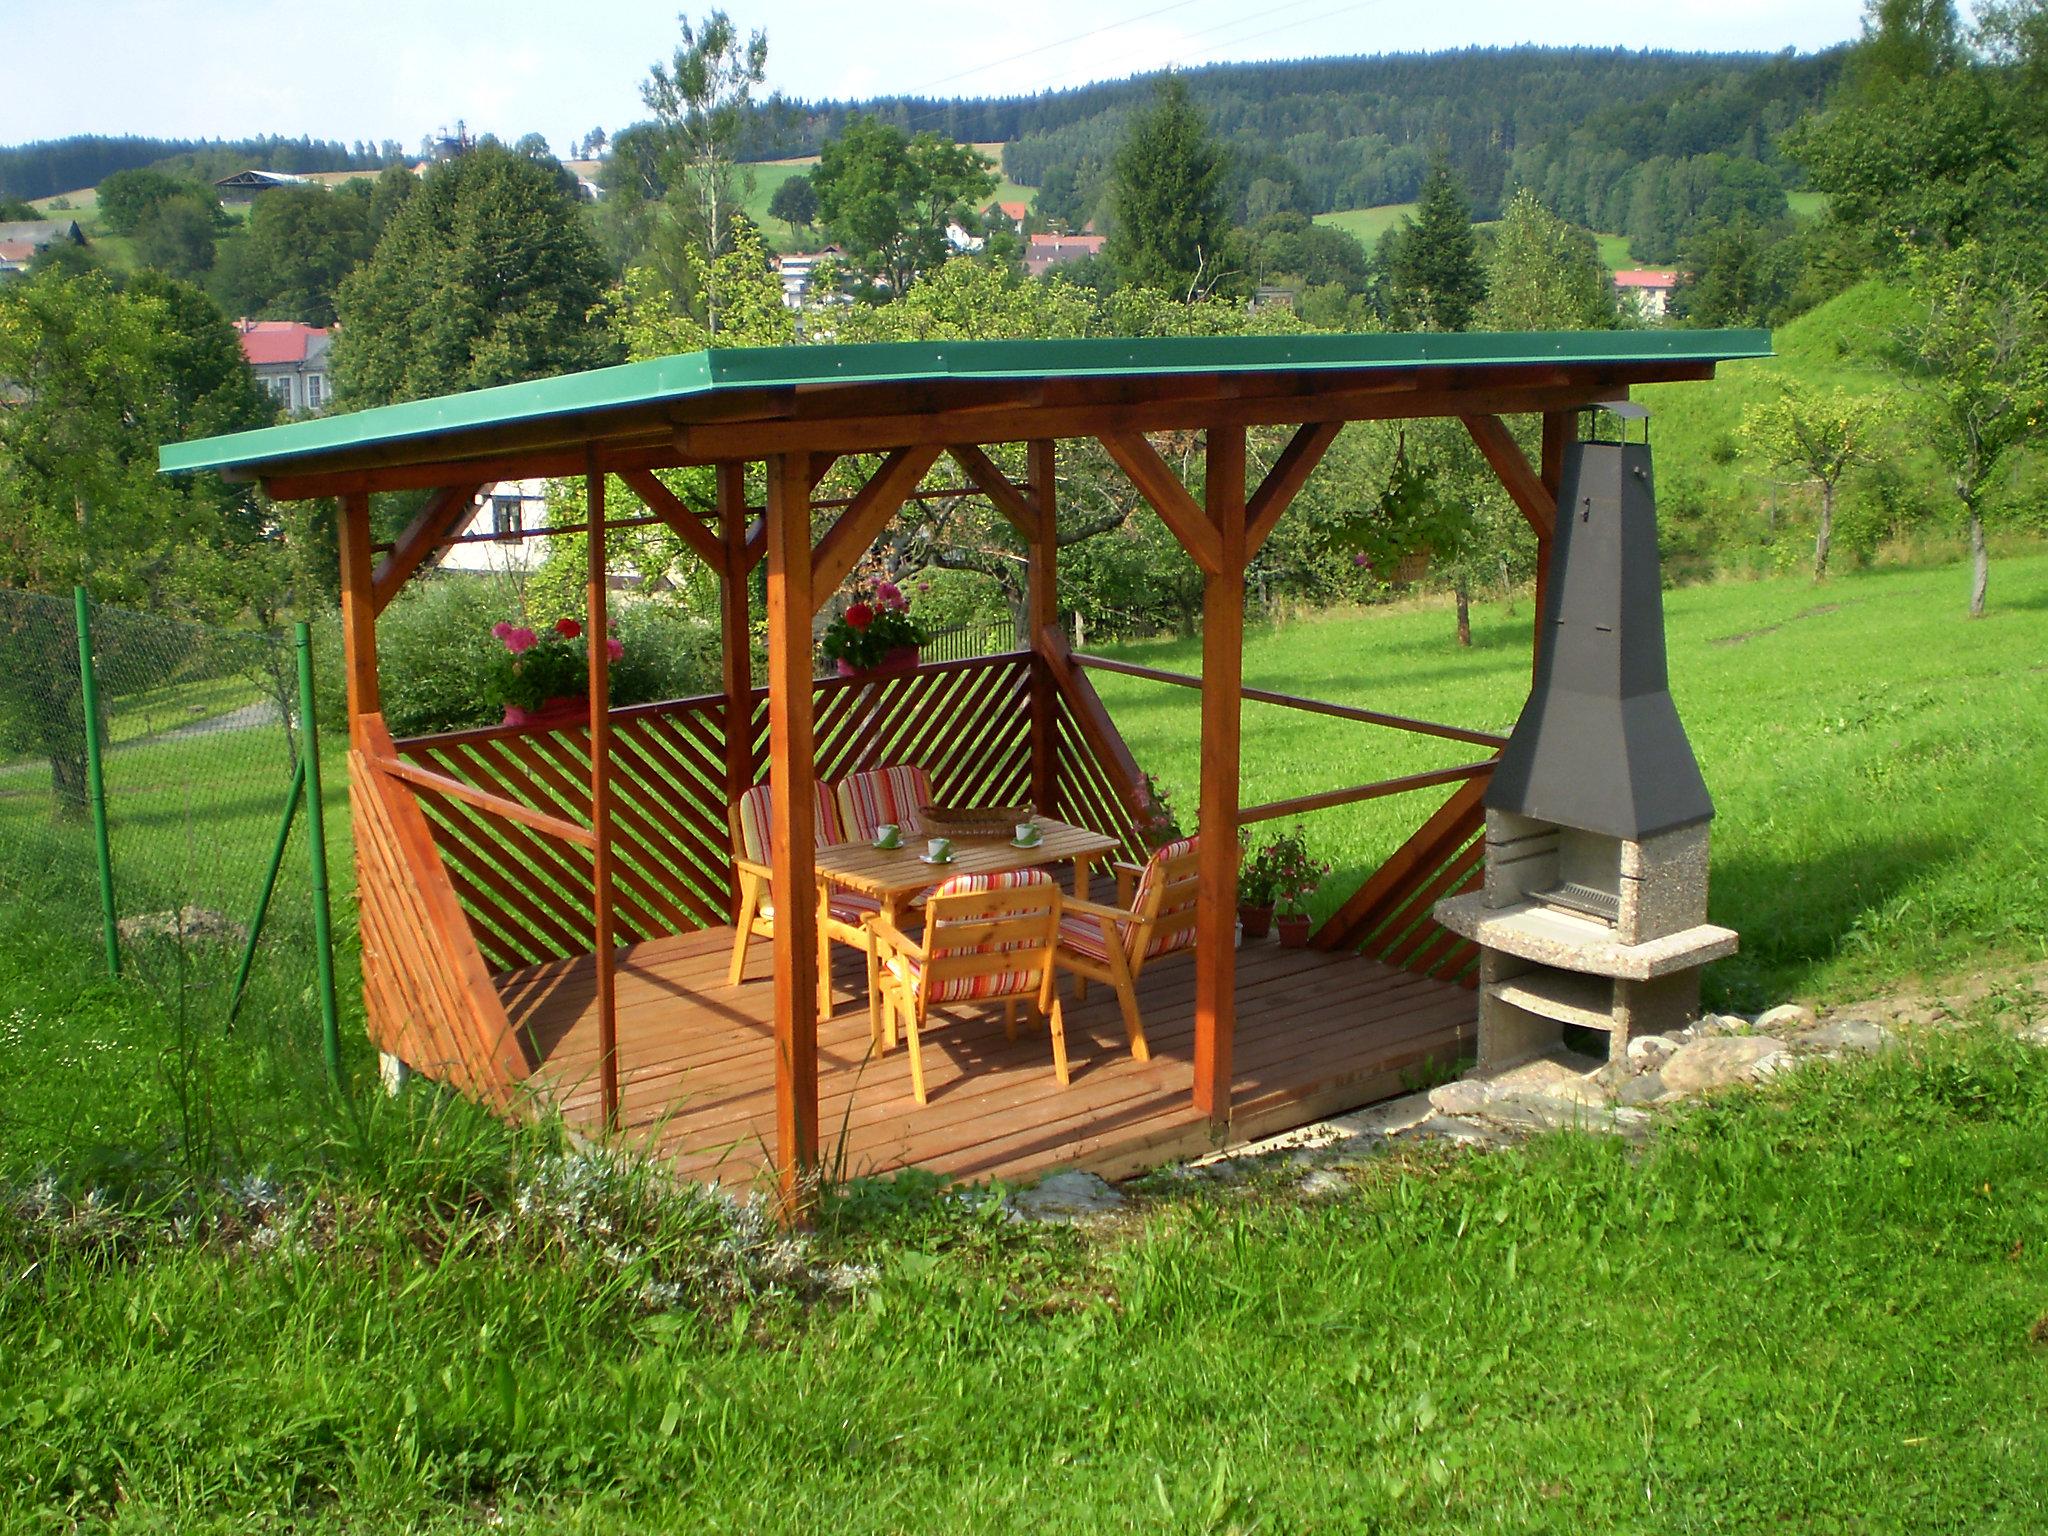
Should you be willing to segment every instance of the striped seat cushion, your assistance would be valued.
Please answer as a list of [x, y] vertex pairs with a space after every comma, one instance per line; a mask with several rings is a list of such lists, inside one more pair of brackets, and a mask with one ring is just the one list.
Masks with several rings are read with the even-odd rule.
[[[1062, 947], [1099, 963], [1106, 963], [1108, 954], [1101, 919], [1083, 914], [1063, 914], [1058, 942]], [[1198, 840], [1191, 836], [1167, 845], [1155, 852], [1144, 867], [1134, 896], [1132, 912], [1142, 914], [1153, 890], [1164, 884], [1166, 863], [1194, 851]], [[1190, 946], [1194, 940], [1194, 910], [1190, 908], [1167, 916], [1164, 922], [1156, 927], [1144, 955], [1147, 959]], [[1127, 936], [1129, 927], [1118, 930]]]
[[[847, 891], [835, 889], [830, 896], [829, 911], [832, 917], [851, 926], [858, 926], [868, 918], [879, 914], [882, 909], [880, 903], [866, 896]], [[772, 920], [774, 915], [773, 902], [764, 900], [758, 910], [762, 918]]]
[[840, 782], [837, 790], [840, 821], [848, 837], [872, 841], [881, 825], [893, 823], [899, 826], [905, 839], [922, 835], [925, 829], [921, 811], [932, 799], [930, 780], [926, 770], [916, 765], [903, 765], [856, 772]]
[[1108, 951], [1104, 942], [1102, 921], [1092, 916], [1082, 915], [1063, 915], [1059, 933], [1060, 947], [1101, 963], [1106, 963]]
[[[772, 786], [762, 783], [746, 791], [738, 803], [739, 852], [749, 861], [766, 865], [772, 860]], [[829, 785], [819, 784], [813, 796], [814, 834], [818, 847], [830, 846], [847, 841], [840, 815], [838, 798]]]
[[[945, 977], [932, 984], [927, 1002], [944, 1003], [1010, 996], [1035, 990], [1043, 977], [1043, 967], [1035, 963], [1023, 968], [979, 975]], [[1043, 886], [1055, 897], [1057, 888], [1049, 875], [1042, 870], [1024, 869], [994, 873], [955, 876], [931, 893], [932, 899]], [[1033, 948], [1036, 941], [1021, 940], [948, 947], [943, 940], [949, 922], [980, 924], [987, 920], [963, 911], [927, 925], [926, 952], [932, 961], [951, 956], [986, 954]], [[924, 968], [909, 956], [899, 955], [889, 961], [892, 970], [914, 989], [924, 988]]]

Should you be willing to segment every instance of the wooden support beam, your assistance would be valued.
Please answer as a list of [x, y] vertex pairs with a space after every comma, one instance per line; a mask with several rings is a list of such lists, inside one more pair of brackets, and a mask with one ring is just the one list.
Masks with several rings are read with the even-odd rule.
[[1090, 750], [1099, 762], [1114, 770], [1112, 786], [1134, 816], [1143, 816], [1150, 809], [1144, 790], [1144, 777], [1085, 672], [1075, 662], [1066, 634], [1055, 626], [1041, 629], [1033, 636], [1033, 647], [1045, 667], [1057, 694], [1065, 700]]
[[1344, 427], [1342, 421], [1311, 422], [1299, 428], [1247, 503], [1247, 558], [1255, 556]]
[[1033, 655], [1030, 684], [1032, 801], [1045, 815], [1059, 816], [1053, 681], [1043, 653], [1042, 635], [1058, 630], [1058, 604], [1055, 460], [1056, 444], [1050, 440], [1034, 440], [1027, 447], [1030, 519], [1027, 546], [1026, 637]]
[[[815, 603], [822, 603], [837, 588], [899, 510], [942, 451], [933, 444], [899, 449], [891, 453], [817, 546], [811, 560], [810, 593]], [[771, 496], [768, 518], [771, 528], [777, 513]], [[808, 547], [808, 501], [804, 511]]]
[[365, 722], [381, 711], [375, 632], [376, 615], [368, 494], [358, 493], [341, 497], [339, 512], [340, 580], [347, 710], [351, 745], [358, 750], [366, 750]]
[[980, 447], [972, 444], [960, 444], [949, 446], [948, 452], [976, 489], [982, 492], [1009, 521], [1021, 537], [1029, 543], [1036, 537], [1042, 518], [1041, 508], [1045, 503], [1039, 498], [1035, 475], [1030, 489], [1021, 488], [1011, 481]]
[[[721, 659], [725, 714], [723, 723], [726, 805], [735, 805], [753, 782], [752, 735], [753, 712], [749, 577], [750, 566], [745, 557], [749, 510], [745, 497], [743, 463], [724, 463], [716, 467], [718, 506], [725, 558], [720, 570]], [[737, 922], [739, 902], [738, 880], [732, 881], [730, 916]]]
[[393, 755], [381, 755], [364, 748], [363, 760], [391, 777], [428, 792], [466, 804], [572, 844], [594, 850], [597, 841], [589, 829], [508, 798], [481, 789], [450, 776]]
[[475, 512], [475, 497], [482, 486], [472, 481], [437, 490], [377, 565], [372, 577], [372, 607], [380, 615], [407, 581], [441, 547], [446, 544]]
[[1541, 540], [1549, 538], [1555, 531], [1557, 516], [1556, 498], [1529, 462], [1505, 421], [1499, 415], [1466, 415], [1461, 418], [1467, 430], [1512, 499]]
[[811, 459], [807, 453], [789, 453], [768, 460], [766, 608], [768, 629], [769, 773], [773, 803], [771, 822], [776, 1085], [776, 1157], [782, 1216], [789, 1223], [806, 1215], [818, 1158], [818, 1083], [817, 910], [815, 896], [814, 760], [812, 634], [815, 566], [810, 541]]
[[[1099, 436], [1104, 447], [1206, 575], [1215, 576], [1224, 572], [1224, 558], [1217, 528], [1164, 459], [1142, 434], [1111, 432]], [[1237, 498], [1242, 503], [1242, 485]]]
[[620, 479], [673, 531], [714, 571], [722, 571], [726, 558], [725, 548], [720, 539], [712, 534], [700, 517], [655, 476], [654, 471], [629, 469], [620, 472]]
[[591, 831], [594, 841], [593, 882], [593, 940], [603, 1122], [609, 1131], [619, 1127], [620, 1095], [617, 1037], [616, 951], [616, 915], [614, 906], [613, 793], [611, 778], [611, 725], [609, 709], [608, 580], [605, 492], [606, 476], [596, 448], [587, 453], [585, 474], [588, 533], [586, 640], [590, 751]]
[[1205, 520], [1216, 540], [1216, 564], [1204, 587], [1202, 693], [1194, 1063], [1194, 1106], [1218, 1125], [1227, 1122], [1230, 1107], [1235, 1017], [1235, 952], [1242, 666], [1246, 550], [1245, 429], [1213, 426], [1206, 433]]

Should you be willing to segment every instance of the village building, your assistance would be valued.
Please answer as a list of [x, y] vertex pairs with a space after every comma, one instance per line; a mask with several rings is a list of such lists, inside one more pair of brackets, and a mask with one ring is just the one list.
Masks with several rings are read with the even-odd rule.
[[1079, 262], [1102, 253], [1107, 237], [1097, 234], [1039, 234], [1029, 237], [1024, 258], [1025, 269], [1032, 277], [1041, 276], [1054, 267]]
[[213, 185], [223, 205], [240, 206], [251, 204], [260, 193], [282, 187], [309, 185], [309, 177], [250, 168], [216, 180]]
[[57, 244], [85, 245], [87, 241], [79, 225], [70, 220], [0, 222], [0, 281], [23, 276], [37, 255], [50, 246]]
[[546, 480], [540, 477], [489, 483], [476, 492], [474, 511], [441, 550], [435, 563], [440, 570], [476, 574], [523, 574], [537, 568], [546, 552], [546, 542], [529, 537], [533, 531], [546, 528]]
[[987, 205], [982, 211], [982, 219], [992, 227], [998, 220], [1008, 223], [1018, 234], [1023, 234], [1030, 209], [1024, 201], [995, 201]]
[[1615, 287], [1624, 300], [1632, 305], [1641, 318], [1655, 320], [1664, 319], [1670, 312], [1670, 302], [1681, 275], [1674, 270], [1642, 269], [1623, 269], [1612, 274]]
[[245, 319], [235, 322], [244, 354], [260, 387], [290, 415], [303, 415], [324, 409], [331, 397], [328, 360], [332, 331], [291, 321], [266, 321]]

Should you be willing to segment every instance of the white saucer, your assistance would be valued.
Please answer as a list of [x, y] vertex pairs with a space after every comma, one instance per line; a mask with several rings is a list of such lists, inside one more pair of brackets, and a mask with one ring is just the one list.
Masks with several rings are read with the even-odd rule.
[[1028, 842], [1020, 841], [1013, 838], [1009, 843], [1011, 847], [1022, 850], [1030, 850], [1042, 847], [1045, 840], [1042, 835]]
[[906, 845], [900, 841], [890, 845], [879, 841], [871, 841], [870, 846], [876, 851], [902, 851]]
[[949, 865], [957, 861], [957, 855], [951, 855], [942, 859], [934, 859], [926, 855], [918, 855], [918, 861], [934, 867]]

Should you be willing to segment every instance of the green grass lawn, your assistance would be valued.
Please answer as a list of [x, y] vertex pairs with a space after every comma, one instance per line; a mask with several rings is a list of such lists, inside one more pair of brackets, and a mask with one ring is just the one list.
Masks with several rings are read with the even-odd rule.
[[[1096, 1235], [1024, 1229], [912, 1176], [835, 1193], [820, 1232], [791, 1250], [697, 1195], [566, 1157], [549, 1124], [519, 1130], [432, 1092], [334, 1099], [323, 1086], [299, 884], [241, 1026], [220, 1029], [221, 963], [188, 956], [188, 988], [98, 979], [82, 832], [24, 840], [29, 791], [0, 796], [0, 843], [11, 850], [0, 920], [0, 1342], [0, 1527], [153, 1530], [1012, 1531], [2037, 1531], [2047, 1519], [2048, 1314], [2048, 1080], [2040, 1053], [1982, 1027], [1695, 1110], [1643, 1151], [1567, 1133], [1484, 1158], [1414, 1150], [1377, 1159], [1331, 1200], [1304, 1202], [1278, 1170], [1235, 1190], [1142, 1184], [1131, 1214]], [[1744, 955], [1712, 973], [1715, 994], [1745, 1003], [2016, 964], [2048, 954], [2048, 817], [2034, 801], [2048, 755], [2048, 554], [2000, 559], [1988, 619], [1965, 622], [1958, 566], [1684, 588], [1667, 594], [1673, 684], [1717, 799], [1715, 914], [1744, 930]], [[1479, 610], [1473, 650], [1454, 647], [1449, 612], [1425, 603], [1255, 632], [1245, 662], [1252, 684], [1484, 726], [1506, 726], [1525, 686], [1527, 602]], [[164, 849], [227, 905], [259, 875], [283, 782], [241, 747], [239, 774], [221, 772], [222, 737], [153, 738], [113, 753], [117, 845]], [[1307, 793], [1463, 755], [1385, 730], [1248, 706], [1246, 797]], [[1137, 756], [1193, 805], [1195, 712], [1189, 691], [1099, 675]], [[1357, 871], [1425, 812], [1419, 797], [1312, 817], [1311, 838]], [[372, 1063], [351, 1004], [346, 1068], [363, 1085]], [[1191, 670], [1195, 648], [1163, 641], [1128, 654]], [[848, 1286], [798, 1295], [837, 1264]]]
[[[817, 157], [811, 156], [778, 161], [752, 163], [742, 168], [753, 177], [753, 186], [745, 200], [745, 210], [761, 231], [771, 250], [778, 252], [794, 251], [818, 244], [823, 237], [814, 234], [810, 238], [793, 237], [788, 226], [768, 214], [769, 203], [783, 182], [796, 174], [807, 174], [817, 165]], [[1000, 182], [988, 201], [1017, 201], [1032, 204], [1036, 190], [1015, 183], [1000, 175], [1002, 144], [990, 143], [974, 146], [997, 167]]]
[[1417, 205], [1411, 202], [1365, 208], [1334, 211], [1317, 215], [1314, 222], [1340, 229], [1358, 239], [1369, 252], [1373, 251], [1383, 235], [1400, 224], [1403, 219], [1413, 216]]

